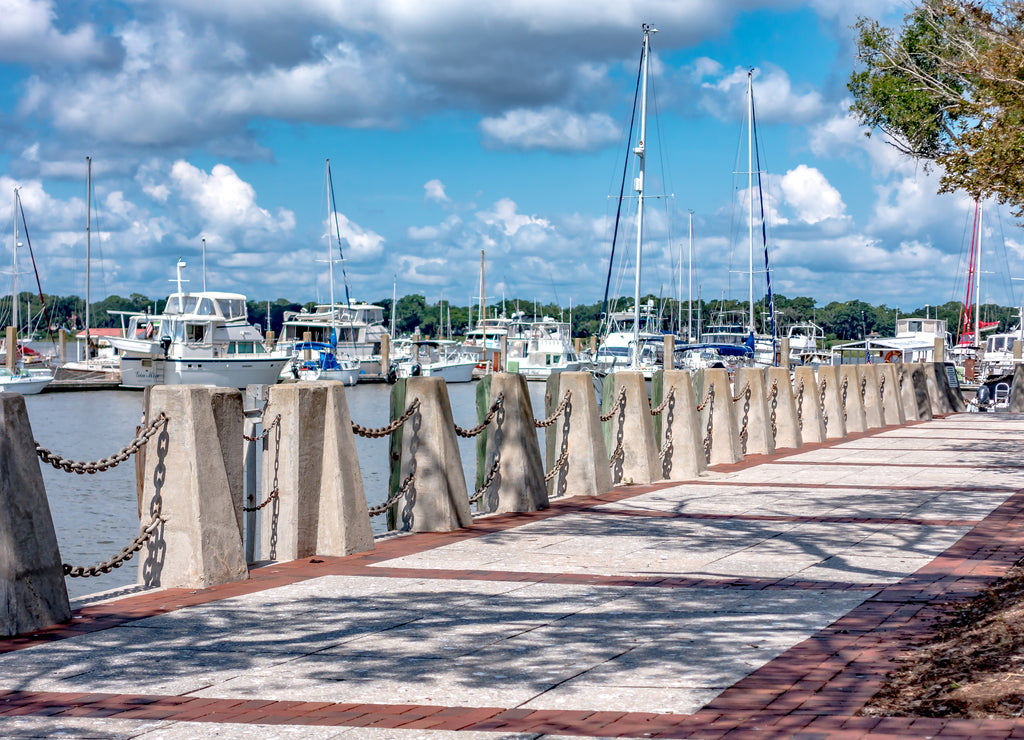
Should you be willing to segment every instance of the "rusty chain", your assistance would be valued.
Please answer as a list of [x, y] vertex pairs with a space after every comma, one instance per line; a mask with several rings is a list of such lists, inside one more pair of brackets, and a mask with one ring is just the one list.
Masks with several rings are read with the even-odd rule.
[[547, 474], [544, 477], [545, 483], [549, 483], [558, 473], [561, 468], [566, 464], [569, 452], [568, 448], [566, 448]]
[[279, 489], [275, 488], [262, 503], [256, 505], [251, 507], [247, 507], [243, 506], [243, 512], [254, 512], [262, 509], [279, 497]]
[[78, 462], [67, 459], [36, 443], [36, 452], [41, 461], [49, 464], [56, 469], [61, 469], [68, 473], [85, 474], [92, 474], [108, 470], [126, 461], [135, 454], [156, 434], [159, 427], [167, 422], [168, 418], [164, 412], [160, 412], [156, 419], [139, 433], [128, 445], [113, 455], [96, 461], [88, 462]]
[[281, 419], [281, 414], [277, 414], [274, 420], [270, 425], [265, 427], [261, 433], [251, 436], [243, 434], [243, 438], [247, 441], [254, 442], [259, 441], [266, 438], [274, 428], [280, 425]]
[[621, 442], [620, 442], [612, 453], [609, 458], [609, 467], [613, 466], [622, 455], [623, 457], [624, 451], [623, 446]]
[[847, 404], [847, 400], [849, 380], [849, 376], [843, 377], [843, 382], [841, 388], [841, 402], [843, 411], [844, 421], [848, 420]]
[[885, 374], [882, 374], [879, 379], [879, 398], [884, 404], [884, 395], [886, 376]]
[[496, 454], [493, 464], [486, 478], [483, 482], [481, 486], [469, 499], [469, 504], [477, 503], [483, 496], [492, 483], [500, 468], [500, 455]]
[[405, 480], [396, 492], [381, 504], [373, 507], [368, 507], [368, 513], [370, 517], [379, 516], [387, 511], [407, 493], [414, 480], [414, 474], [410, 474]]
[[778, 381], [774, 380], [768, 394], [771, 403], [770, 422], [773, 438], [777, 438], [777, 409], [779, 388]]
[[354, 433], [367, 438], [379, 438], [387, 436], [400, 428], [418, 409], [420, 405], [420, 399], [415, 399], [406, 409], [404, 413], [385, 427], [377, 428], [366, 428], [352, 421], [352, 429]]
[[707, 405], [708, 411], [706, 428], [706, 432], [702, 442], [706, 462], [710, 463], [711, 458], [712, 438], [714, 411], [713, 407], [714, 403], [714, 384], [709, 389], [702, 404], [697, 408], [701, 412]]
[[804, 395], [805, 383], [803, 377], [801, 379], [795, 393], [796, 397], [796, 408], [798, 425], [801, 430], [803, 425], [802, 414], [802, 408]]
[[558, 407], [554, 410], [550, 416], [543, 420], [534, 420], [534, 424], [536, 428], [545, 428], [553, 425], [566, 409], [571, 399], [571, 389], [567, 389], [563, 395]]
[[827, 429], [829, 420], [825, 400], [826, 396], [827, 378], [822, 378], [820, 385], [820, 395], [819, 402], [821, 410], [824, 427]]
[[668, 393], [657, 408], [652, 408], [650, 412], [652, 416], [656, 416], [662, 413], [674, 397], [675, 387], [671, 386]]
[[867, 388], [867, 376], [861, 378], [861, 395], [862, 403], [866, 402]]
[[108, 560], [92, 566], [74, 566], [62, 563], [63, 575], [70, 577], [93, 577], [108, 573], [122, 565], [133, 557], [146, 543], [160, 524], [164, 522], [165, 518], [157, 514], [140, 534], [116, 555]]
[[626, 386], [620, 386], [618, 395], [614, 403], [608, 413], [600, 416], [600, 421], [605, 422], [610, 421], [615, 414], [619, 412], [622, 407], [625, 403], [626, 397]]
[[475, 427], [469, 429], [465, 429], [455, 424], [454, 427], [457, 434], [462, 437], [467, 438], [475, 437], [484, 431], [487, 426], [492, 420], [502, 406], [504, 397], [503, 393], [499, 392], [484, 419]]
[[751, 387], [748, 381], [738, 395], [733, 398], [733, 402], [738, 402], [740, 398], [744, 398], [743, 416], [739, 436], [741, 443], [741, 451], [744, 456], [747, 452], [747, 444], [749, 436], [749, 428], [748, 430], [751, 393]]

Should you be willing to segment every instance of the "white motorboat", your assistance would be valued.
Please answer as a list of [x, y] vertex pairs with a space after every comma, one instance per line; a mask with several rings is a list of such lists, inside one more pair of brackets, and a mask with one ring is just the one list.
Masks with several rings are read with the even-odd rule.
[[507, 368], [509, 372], [517, 372], [529, 380], [544, 381], [552, 375], [562, 372], [580, 370], [580, 361], [575, 352], [568, 323], [557, 321], [551, 317], [543, 317], [542, 320], [530, 323], [527, 329], [525, 338], [508, 342], [509, 353]]
[[[450, 340], [426, 340], [412, 343], [411, 352], [405, 357], [394, 362], [395, 378], [406, 378], [419, 376], [430, 377], [441, 377], [448, 383], [456, 383], [471, 382], [477, 363], [477, 355], [464, 352], [459, 344]], [[402, 353], [402, 343], [396, 342], [398, 352]]]
[[178, 291], [169, 296], [162, 315], [155, 319], [145, 316], [131, 317], [126, 337], [108, 339], [120, 353], [121, 385], [132, 389], [158, 384], [175, 385], [186, 384], [244, 388], [248, 385], [271, 385], [276, 383], [281, 371], [291, 358], [291, 352], [268, 349], [259, 328], [248, 323], [245, 295], [240, 294], [202, 291], [194, 293], [183, 292], [181, 273], [186, 263], [180, 259], [177, 264]]

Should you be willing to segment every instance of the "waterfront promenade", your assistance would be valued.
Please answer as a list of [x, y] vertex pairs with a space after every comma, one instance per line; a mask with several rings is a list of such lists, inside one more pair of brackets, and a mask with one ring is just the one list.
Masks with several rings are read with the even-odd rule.
[[147, 592], [79, 608], [72, 624], [30, 637], [0, 640], [0, 737], [267, 737], [440, 739], [589, 737], [908, 736], [1010, 737], [1024, 735], [1024, 722], [857, 717], [900, 651], [920, 640], [947, 603], [979, 593], [1024, 554], [1024, 415], [961, 414], [859, 434], [715, 467], [695, 481], [622, 486], [600, 497], [554, 499], [546, 511], [478, 518], [468, 530], [378, 539], [375, 551], [343, 558], [315, 558], [257, 568], [248, 581], [206, 589]]

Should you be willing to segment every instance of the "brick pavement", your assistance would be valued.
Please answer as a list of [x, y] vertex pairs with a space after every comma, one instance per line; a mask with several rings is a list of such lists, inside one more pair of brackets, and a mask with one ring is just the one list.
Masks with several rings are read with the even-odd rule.
[[899, 428], [888, 428], [716, 468], [697, 481], [617, 488], [604, 496], [558, 500], [544, 512], [481, 518], [464, 531], [384, 538], [371, 553], [341, 558], [314, 558], [257, 568], [248, 581], [203, 590], [147, 592], [81, 608], [70, 624], [0, 642], [0, 736], [237, 737], [497, 738], [502, 737], [1024, 737], [1024, 722], [858, 717], [900, 652], [922, 641], [945, 606], [981, 592], [1024, 555], [1024, 416], [960, 415]]

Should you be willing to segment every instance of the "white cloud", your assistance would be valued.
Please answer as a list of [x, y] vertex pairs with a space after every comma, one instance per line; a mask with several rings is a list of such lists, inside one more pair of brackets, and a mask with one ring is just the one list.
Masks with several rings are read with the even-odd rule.
[[0, 60], [19, 63], [28, 62], [83, 62], [97, 59], [103, 56], [103, 48], [92, 25], [80, 26], [66, 33], [60, 31], [53, 25], [58, 16], [52, 0], [0, 0]]
[[477, 212], [477, 219], [488, 225], [496, 225], [500, 227], [505, 236], [512, 236], [525, 227], [536, 226], [545, 229], [550, 228], [550, 224], [547, 220], [518, 213], [516, 203], [508, 198], [502, 198], [494, 204], [492, 210]]
[[[788, 122], [793, 123], [807, 123], [820, 117], [825, 111], [825, 102], [820, 92], [811, 88], [803, 92], [795, 91], [786, 71], [767, 64], [764, 69], [755, 69], [752, 82], [756, 112], [759, 122], [766, 123]], [[743, 118], [748, 107], [747, 90], [748, 69], [737, 67], [730, 73], [715, 80], [701, 82], [698, 107], [722, 120], [733, 121]], [[718, 77], [719, 69], [707, 59], [698, 60], [694, 73], [700, 79]]]
[[450, 200], [446, 193], [444, 184], [439, 179], [433, 179], [424, 184], [425, 200], [436, 202], [447, 202]]
[[508, 111], [501, 116], [481, 119], [480, 126], [486, 143], [491, 146], [500, 146], [523, 150], [545, 149], [559, 151], [588, 151], [603, 147], [618, 140], [619, 136], [618, 127], [608, 115], [596, 113], [581, 115], [563, 109], [550, 107], [540, 110], [519, 109]]
[[785, 202], [795, 210], [799, 220], [809, 224], [814, 224], [827, 219], [839, 218], [844, 215], [845, 207], [841, 195], [816, 168], [802, 164], [789, 171], [781, 178], [780, 186]]

